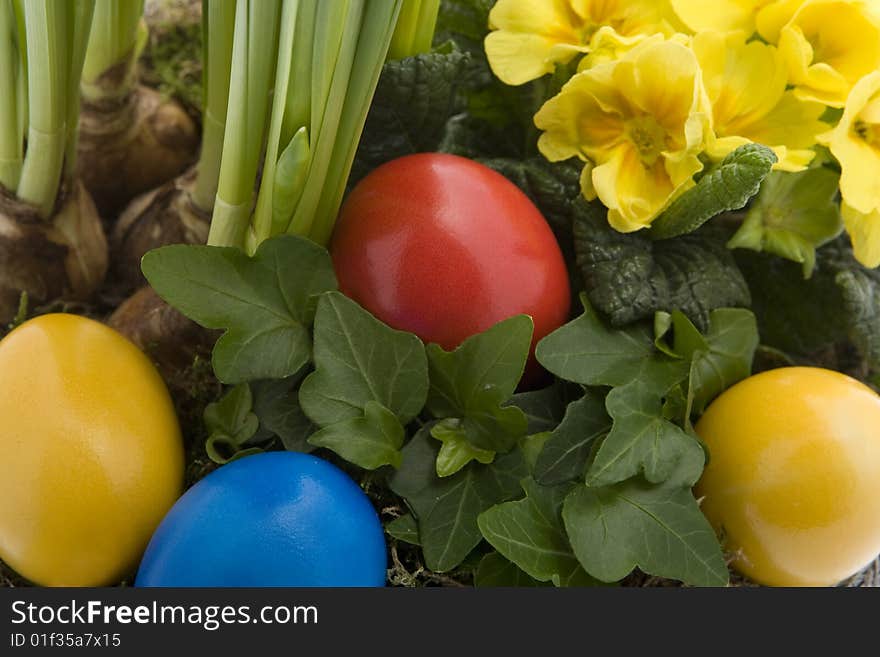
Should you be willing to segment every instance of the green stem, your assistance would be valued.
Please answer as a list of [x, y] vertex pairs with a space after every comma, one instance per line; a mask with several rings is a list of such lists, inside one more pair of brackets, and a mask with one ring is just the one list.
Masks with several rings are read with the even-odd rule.
[[357, 45], [357, 53], [351, 75], [341, 119], [336, 134], [327, 174], [323, 182], [321, 198], [314, 213], [314, 219], [308, 235], [319, 244], [328, 244], [337, 217], [363, 128], [394, 30], [395, 21], [401, 6], [401, 1], [387, 1], [368, 3]]
[[430, 51], [432, 44], [440, 4], [440, 0], [403, 0], [396, 26], [388, 51], [388, 59], [401, 59], [421, 53]]
[[88, 46], [95, 7], [95, 0], [78, 0], [75, 4], [75, 9], [73, 43], [69, 56], [70, 67], [68, 81], [68, 113], [67, 122], [68, 130], [66, 150], [64, 175], [67, 180], [71, 180], [75, 177], [77, 158], [77, 146], [79, 135], [79, 120], [80, 112], [79, 91], [82, 72]]
[[0, 89], [10, 90], [0, 96], [0, 184], [8, 190], [15, 190], [19, 182], [23, 160], [24, 136], [22, 130], [23, 123], [19, 115], [20, 108], [19, 93], [19, 77], [21, 73], [21, 56], [15, 7], [12, 0], [0, 0]]
[[204, 212], [211, 212], [217, 192], [228, 104], [236, 4], [235, 0], [203, 0], [203, 108], [203, 132], [195, 185], [191, 197], [195, 205]]
[[262, 177], [253, 220], [256, 242], [260, 243], [271, 235], [276, 168], [281, 144], [284, 111], [291, 74], [293, 48], [299, 5], [298, 0], [284, 0], [282, 14], [273, 102]]
[[[340, 22], [340, 14], [326, 8], [332, 6], [338, 8], [332, 3], [319, 4], [315, 42], [315, 54], [313, 69], [321, 75], [314, 79], [312, 87], [313, 97], [311, 123], [312, 159], [307, 181], [289, 228], [288, 232], [300, 235], [309, 235], [313, 226], [329, 168], [351, 76], [364, 10], [364, 0], [351, 0], [346, 3], [348, 11]], [[327, 43], [339, 27], [339, 23], [343, 24], [339, 35], [337, 52], [327, 51]], [[390, 4], [397, 8], [397, 1]], [[326, 102], [321, 102], [326, 96]]]
[[218, 188], [208, 240], [209, 245], [245, 247], [253, 201], [257, 171], [262, 150], [276, 57], [280, 9], [280, 0], [238, 0], [236, 11], [227, 119], [219, 175]]
[[93, 25], [83, 65], [82, 78], [82, 97], [89, 102], [124, 99], [129, 94], [137, 79], [137, 60], [146, 42], [147, 34], [143, 20], [144, 0], [93, 0], [95, 4]]
[[58, 191], [67, 140], [69, 56], [72, 45], [75, 19], [73, 3], [50, 0], [28, 0], [24, 5], [25, 22], [29, 68], [28, 75], [29, 114], [27, 148], [17, 192], [19, 198], [36, 206], [42, 217], [47, 218], [51, 215]]

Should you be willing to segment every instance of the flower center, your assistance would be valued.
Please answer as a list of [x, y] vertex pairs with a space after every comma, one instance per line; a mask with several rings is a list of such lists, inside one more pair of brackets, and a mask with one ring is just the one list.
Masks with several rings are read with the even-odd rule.
[[628, 138], [638, 151], [644, 165], [651, 167], [660, 156], [665, 146], [666, 132], [652, 116], [641, 116], [628, 121], [626, 130]]
[[858, 118], [853, 125], [853, 131], [857, 137], [873, 147], [880, 147], [880, 130], [877, 125]]

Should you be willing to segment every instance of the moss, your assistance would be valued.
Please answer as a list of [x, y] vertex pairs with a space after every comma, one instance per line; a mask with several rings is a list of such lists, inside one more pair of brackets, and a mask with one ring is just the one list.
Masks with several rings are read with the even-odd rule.
[[201, 17], [201, 0], [147, 0], [145, 12], [145, 17], [149, 30], [149, 38], [141, 60], [141, 81], [178, 100], [196, 120], [200, 119], [202, 103], [201, 78], [202, 74], [201, 49], [202, 44]]

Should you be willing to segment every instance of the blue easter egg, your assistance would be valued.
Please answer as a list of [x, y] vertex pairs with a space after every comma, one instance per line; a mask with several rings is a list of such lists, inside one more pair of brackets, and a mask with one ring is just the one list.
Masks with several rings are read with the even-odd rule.
[[245, 457], [220, 468], [193, 486], [166, 515], [149, 543], [135, 580], [138, 587], [255, 587], [278, 586], [303, 587], [373, 587], [385, 584], [387, 558], [383, 529], [374, 508], [357, 484], [336, 466], [310, 455], [290, 452], [272, 452]]

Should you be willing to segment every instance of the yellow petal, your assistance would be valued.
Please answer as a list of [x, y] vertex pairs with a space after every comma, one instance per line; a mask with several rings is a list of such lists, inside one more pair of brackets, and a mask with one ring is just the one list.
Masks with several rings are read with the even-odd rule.
[[880, 72], [873, 72], [860, 80], [852, 90], [847, 100], [843, 115], [835, 129], [818, 136], [818, 142], [827, 145], [841, 166], [840, 188], [844, 201], [854, 209], [864, 214], [869, 214], [880, 207], [880, 150], [858, 136], [855, 131], [855, 125], [860, 119], [862, 109], [869, 105], [880, 93]]
[[712, 107], [714, 128], [722, 135], [740, 134], [739, 126], [761, 118], [771, 111], [781, 100], [787, 84], [787, 72], [781, 55], [776, 48], [757, 42], [747, 43], [745, 33], [702, 32], [694, 37], [692, 46], [702, 70], [704, 84]]
[[621, 104], [616, 92], [608, 83], [601, 69], [574, 75], [558, 94], [546, 102], [534, 117], [534, 122], [537, 128], [544, 131], [538, 142], [539, 151], [550, 161], [559, 161], [575, 156], [603, 161], [603, 152], [612, 149], [622, 137], [624, 131], [623, 118], [615, 108]]
[[520, 85], [553, 72], [557, 63], [567, 63], [580, 52], [585, 52], [588, 47], [560, 43], [550, 38], [537, 34], [528, 34], [500, 31], [488, 33], [485, 39], [484, 45], [490, 66], [496, 77], [506, 84], [513, 85]]
[[730, 31], [735, 30], [741, 30], [750, 34], [755, 31], [755, 17], [762, 6], [768, 4], [769, 0], [672, 0], [673, 8], [684, 23], [695, 32], [710, 30]]
[[873, 268], [880, 266], [880, 210], [875, 210], [870, 213], [862, 213], [843, 202], [841, 209], [844, 224], [852, 242], [856, 259], [866, 267]]
[[781, 31], [804, 4], [806, 0], [782, 0], [782, 1], [766, 3], [758, 12], [756, 18], [756, 28], [761, 37], [772, 44], [777, 44]]
[[674, 147], [681, 148], [686, 146], [687, 137], [684, 128], [689, 116], [694, 112], [699, 97], [698, 66], [693, 52], [681, 44], [669, 41], [659, 43], [647, 41], [628, 52], [613, 71], [613, 80], [620, 93], [639, 112], [653, 116], [668, 132], [681, 142]]

